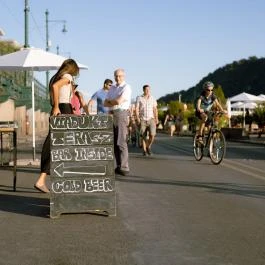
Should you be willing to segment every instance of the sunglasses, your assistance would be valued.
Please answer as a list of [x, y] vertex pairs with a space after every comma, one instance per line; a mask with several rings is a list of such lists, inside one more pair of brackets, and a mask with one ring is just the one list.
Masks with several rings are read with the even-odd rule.
[[214, 90], [212, 89], [206, 89], [206, 91], [210, 91], [209, 92]]

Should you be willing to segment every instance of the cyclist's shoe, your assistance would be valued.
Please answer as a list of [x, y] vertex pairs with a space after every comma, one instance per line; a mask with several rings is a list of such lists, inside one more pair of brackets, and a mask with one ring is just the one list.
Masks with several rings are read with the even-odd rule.
[[196, 139], [196, 142], [202, 145], [204, 145], [203, 138], [201, 135], [198, 135]]

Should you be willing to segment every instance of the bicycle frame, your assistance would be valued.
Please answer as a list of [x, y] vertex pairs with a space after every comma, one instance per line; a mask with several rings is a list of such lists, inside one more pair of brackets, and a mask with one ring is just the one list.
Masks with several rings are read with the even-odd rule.
[[208, 124], [205, 126], [209, 128], [207, 136], [204, 135], [204, 144], [198, 143], [197, 144], [196, 134], [195, 134], [193, 142], [194, 155], [197, 161], [200, 161], [204, 155], [204, 150], [206, 149], [208, 150], [208, 154], [213, 164], [219, 164], [222, 160], [225, 154], [226, 145], [225, 138], [222, 132], [220, 131], [216, 125], [215, 121], [215, 117], [221, 114], [223, 114], [219, 112], [213, 112], [213, 114], [208, 121]]

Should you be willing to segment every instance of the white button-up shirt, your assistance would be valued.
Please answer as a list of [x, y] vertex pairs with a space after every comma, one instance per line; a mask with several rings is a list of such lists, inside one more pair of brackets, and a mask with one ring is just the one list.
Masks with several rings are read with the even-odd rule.
[[115, 99], [121, 96], [125, 99], [125, 101], [119, 105], [116, 105], [109, 109], [114, 110], [119, 109], [128, 110], [131, 104], [131, 97], [132, 91], [130, 85], [123, 82], [122, 84], [118, 85], [116, 84], [111, 86], [111, 87], [106, 97], [108, 99]]
[[136, 106], [136, 108], [139, 108], [139, 118], [143, 120], [147, 121], [153, 118], [155, 118], [154, 115], [154, 108], [158, 107], [157, 106], [157, 102], [154, 98], [154, 97], [150, 95], [149, 97], [145, 97], [144, 95], [137, 97]]

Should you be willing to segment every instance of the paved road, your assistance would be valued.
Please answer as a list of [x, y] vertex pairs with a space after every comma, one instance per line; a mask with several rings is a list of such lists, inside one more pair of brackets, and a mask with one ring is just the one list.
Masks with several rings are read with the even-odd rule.
[[252, 146], [239, 143], [229, 143], [227, 157], [220, 166], [212, 165], [208, 157], [197, 163], [192, 155], [191, 139], [187, 137], [171, 138], [166, 135], [159, 135], [154, 146], [154, 157], [143, 158], [139, 149], [130, 148], [131, 175], [127, 177], [116, 176], [117, 202], [117, 217], [110, 217], [88, 214], [65, 214], [54, 220], [49, 218], [49, 196], [35, 191], [32, 187], [38, 174], [36, 169], [20, 170], [18, 176], [18, 191], [14, 193], [11, 189], [12, 172], [1, 170], [0, 199], [0, 265], [19, 264], [85, 265], [90, 264], [140, 265], [144, 264], [171, 265], [265, 265], [265, 230], [264, 226], [265, 216], [264, 200], [265, 196], [265, 167], [264, 162], [265, 150], [264, 146]]

